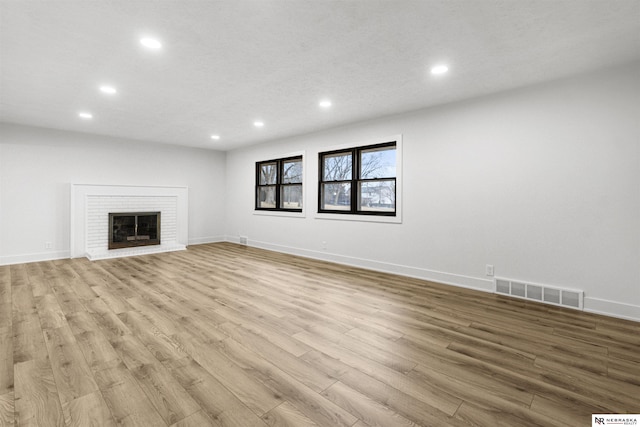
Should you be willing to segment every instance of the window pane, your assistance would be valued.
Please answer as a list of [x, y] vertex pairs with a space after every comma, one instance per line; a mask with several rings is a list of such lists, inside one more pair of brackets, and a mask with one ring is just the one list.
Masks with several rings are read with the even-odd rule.
[[358, 200], [358, 210], [363, 211], [390, 212], [395, 212], [395, 180], [380, 180], [382, 181], [363, 182], [359, 183]]
[[281, 187], [281, 204], [280, 208], [285, 209], [302, 209], [302, 185], [288, 185]]
[[384, 147], [376, 149], [364, 150], [361, 153], [360, 179], [387, 178], [396, 177], [396, 152], [395, 147]]
[[282, 169], [283, 167], [282, 178], [282, 183], [302, 183], [302, 160], [295, 160], [283, 162]]
[[322, 204], [321, 209], [326, 210], [351, 210], [350, 204], [351, 192], [351, 183], [331, 183], [331, 184], [322, 184]]
[[276, 186], [269, 186], [267, 187], [259, 187], [257, 196], [258, 200], [257, 206], [260, 208], [276, 208]]
[[264, 163], [260, 164], [260, 176], [259, 185], [265, 185], [276, 184], [277, 180], [277, 163]]
[[323, 181], [333, 181], [348, 180], [352, 179], [352, 155], [349, 153], [337, 153], [339, 154], [323, 155]]

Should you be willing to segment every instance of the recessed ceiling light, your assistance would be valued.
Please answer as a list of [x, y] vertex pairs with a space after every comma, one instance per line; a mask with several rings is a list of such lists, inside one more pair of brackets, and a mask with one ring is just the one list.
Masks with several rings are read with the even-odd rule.
[[145, 37], [140, 39], [140, 43], [144, 46], [150, 49], [159, 50], [162, 46], [162, 44], [159, 40], [152, 38]]
[[215, 140], [219, 140], [220, 138], [220, 136], [218, 135], [211, 135], [211, 139]]
[[445, 73], [448, 72], [448, 66], [444, 65], [438, 65], [431, 68], [431, 74], [436, 75], [440, 75]]
[[100, 91], [106, 94], [116, 94], [117, 92], [116, 88], [106, 85], [100, 86]]
[[92, 119], [93, 117], [93, 115], [91, 113], [87, 112], [81, 112], [77, 114], [79, 115], [78, 116], [83, 119]]
[[260, 121], [254, 121], [254, 123], [253, 123], [255, 127], [262, 127], [264, 126], [264, 122]]
[[332, 104], [330, 100], [323, 100], [321, 102], [320, 100], [319, 106], [322, 108], [326, 108], [324, 109], [331, 107]]

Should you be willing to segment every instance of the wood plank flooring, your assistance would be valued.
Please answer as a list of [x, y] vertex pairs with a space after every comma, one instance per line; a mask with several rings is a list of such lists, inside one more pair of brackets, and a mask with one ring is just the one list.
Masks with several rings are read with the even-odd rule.
[[591, 413], [640, 413], [640, 324], [407, 278], [285, 255], [227, 243], [192, 246], [187, 251], [92, 262], [85, 259], [62, 260], [0, 267], [0, 426], [331, 426], [590, 426]]

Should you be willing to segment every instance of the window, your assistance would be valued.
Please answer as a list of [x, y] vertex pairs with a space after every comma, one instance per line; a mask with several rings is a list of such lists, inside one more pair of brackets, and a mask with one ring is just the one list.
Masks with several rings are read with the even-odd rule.
[[255, 210], [302, 212], [302, 183], [303, 175], [302, 156], [288, 158], [259, 162], [256, 163], [256, 197]]
[[368, 146], [351, 148], [319, 153], [319, 198], [318, 213], [336, 213], [395, 216], [396, 212], [396, 141]]

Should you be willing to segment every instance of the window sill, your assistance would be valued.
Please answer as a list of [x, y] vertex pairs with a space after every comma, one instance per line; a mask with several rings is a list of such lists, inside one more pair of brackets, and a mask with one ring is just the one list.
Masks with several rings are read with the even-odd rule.
[[300, 212], [280, 211], [253, 210], [253, 215], [264, 216], [269, 216], [286, 217], [301, 218], [305, 218], [306, 216], [304, 211]]
[[402, 224], [402, 219], [399, 213], [394, 216], [365, 215], [351, 214], [322, 213], [321, 213], [315, 213], [315, 219], [330, 220], [335, 220], [367, 222], [388, 223]]

